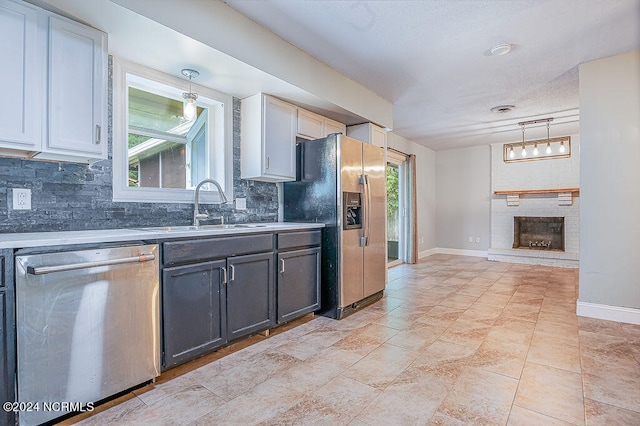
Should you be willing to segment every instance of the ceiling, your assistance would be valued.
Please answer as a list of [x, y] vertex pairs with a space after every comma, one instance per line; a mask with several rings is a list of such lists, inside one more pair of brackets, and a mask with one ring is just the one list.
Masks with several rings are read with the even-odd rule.
[[[435, 150], [439, 150], [487, 143], [487, 135], [520, 130], [516, 122], [554, 116], [554, 123], [566, 123], [565, 132], [578, 132], [578, 65], [592, 60], [640, 49], [640, 0], [427, 0], [421, 1], [333, 0], [225, 0], [228, 5], [294, 45], [393, 103], [394, 133]], [[502, 56], [490, 56], [491, 47], [504, 43], [512, 44], [511, 52]], [[506, 104], [515, 105], [514, 110], [504, 113], [493, 113], [490, 108]]]

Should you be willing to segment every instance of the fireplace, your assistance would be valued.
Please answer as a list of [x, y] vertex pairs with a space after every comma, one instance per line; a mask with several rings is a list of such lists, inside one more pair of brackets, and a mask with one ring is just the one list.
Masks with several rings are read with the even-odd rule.
[[513, 248], [537, 250], [556, 251], [565, 251], [565, 246], [564, 217], [542, 217], [516, 216], [514, 219], [514, 231]]

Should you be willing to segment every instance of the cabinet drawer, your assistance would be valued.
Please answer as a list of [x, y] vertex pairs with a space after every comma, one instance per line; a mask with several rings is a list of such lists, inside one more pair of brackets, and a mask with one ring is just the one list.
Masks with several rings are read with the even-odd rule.
[[301, 247], [317, 246], [321, 244], [321, 230], [315, 230], [313, 231], [304, 231], [298, 232], [282, 233], [277, 235], [277, 244], [278, 250], [283, 250]]
[[199, 240], [177, 241], [167, 242], [163, 244], [163, 260], [164, 264], [194, 263], [206, 260], [228, 257], [240, 254], [254, 253], [272, 251], [273, 249], [273, 238], [272, 234], [263, 234], [259, 235], [254, 235], [201, 239]]

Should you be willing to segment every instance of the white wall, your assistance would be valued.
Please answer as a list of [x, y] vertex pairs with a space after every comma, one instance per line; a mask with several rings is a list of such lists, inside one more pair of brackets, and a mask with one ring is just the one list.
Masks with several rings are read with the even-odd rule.
[[[600, 305], [600, 313], [607, 312], [607, 306], [640, 309], [640, 51], [636, 51], [583, 64], [579, 68], [580, 90], [581, 184], [579, 302], [578, 312], [588, 304]], [[640, 321], [640, 310], [630, 314]], [[589, 316], [597, 316], [598, 312], [592, 311]]]
[[387, 136], [387, 144], [389, 148], [392, 148], [407, 154], [416, 154], [416, 181], [417, 203], [418, 227], [418, 250], [419, 254], [436, 247], [436, 169], [435, 160], [436, 156], [435, 152], [430, 149], [401, 137], [390, 132]]
[[[490, 147], [486, 145], [445, 151], [438, 151], [436, 158], [437, 193], [436, 204], [436, 221], [437, 225], [436, 244], [438, 248], [485, 251], [489, 248], [490, 240], [491, 174], [491, 162]], [[468, 242], [468, 237], [472, 237], [473, 242]], [[476, 238], [480, 239], [478, 244]]]

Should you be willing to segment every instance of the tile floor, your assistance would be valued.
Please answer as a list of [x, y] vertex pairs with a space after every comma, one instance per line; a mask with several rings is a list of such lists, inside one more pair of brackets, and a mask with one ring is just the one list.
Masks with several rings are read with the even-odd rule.
[[112, 424], [151, 425], [247, 425], [251, 424], [402, 425], [409, 424], [460, 425], [612, 425], [640, 425], [640, 326], [576, 317], [577, 270], [494, 262], [472, 257], [437, 255], [422, 260], [416, 265], [403, 265], [391, 269], [384, 299], [341, 321], [319, 317], [274, 331], [270, 337], [257, 336], [163, 374], [157, 382], [99, 407], [94, 413], [69, 419], [65, 424], [100, 425]]

